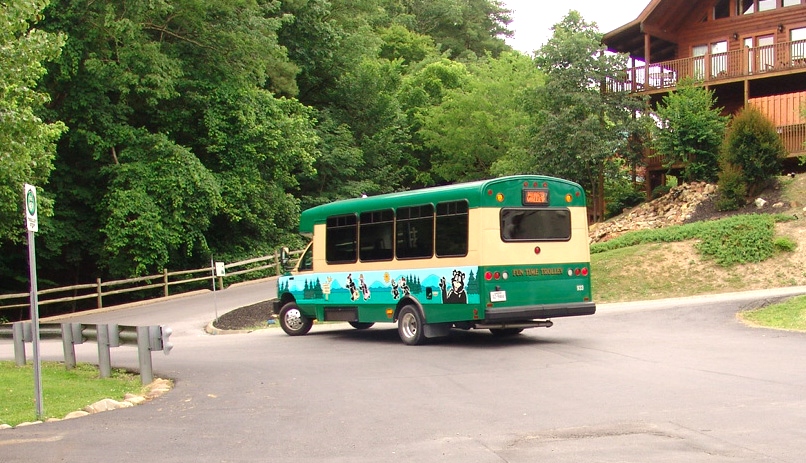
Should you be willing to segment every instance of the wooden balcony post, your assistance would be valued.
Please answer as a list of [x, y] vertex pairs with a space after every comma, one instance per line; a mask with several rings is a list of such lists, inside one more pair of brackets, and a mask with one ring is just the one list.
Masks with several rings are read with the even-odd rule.
[[649, 76], [651, 61], [651, 37], [648, 33], [644, 33], [644, 55], [645, 59], [644, 74], [643, 76], [644, 80], [644, 86], [648, 89], [650, 85], [650, 76]]

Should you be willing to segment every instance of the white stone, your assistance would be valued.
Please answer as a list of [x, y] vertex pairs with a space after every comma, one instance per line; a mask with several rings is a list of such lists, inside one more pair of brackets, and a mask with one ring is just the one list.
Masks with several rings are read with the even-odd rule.
[[99, 401], [84, 408], [84, 411], [91, 413], [95, 413], [123, 408], [127, 408], [132, 406], [132, 404], [127, 402], [119, 402], [112, 399], [104, 399]]
[[132, 404], [133, 405], [139, 405], [145, 402], [146, 402], [146, 398], [142, 396], [133, 395], [129, 395], [127, 394], [125, 401]]
[[78, 418], [81, 417], [89, 415], [89, 413], [85, 411], [75, 411], [68, 414], [64, 417], [65, 420]]
[[17, 425], [17, 427], [24, 427], [33, 425], [42, 424], [42, 421], [35, 421], [31, 422], [24, 422]]
[[761, 198], [757, 198], [754, 202], [757, 208], [763, 208], [767, 203], [767, 201]]
[[10, 425], [6, 424], [0, 424], [0, 430], [7, 429], [11, 429], [12, 427]]
[[772, 205], [773, 208], [782, 208], [784, 207], [784, 203], [782, 202], [777, 202]]

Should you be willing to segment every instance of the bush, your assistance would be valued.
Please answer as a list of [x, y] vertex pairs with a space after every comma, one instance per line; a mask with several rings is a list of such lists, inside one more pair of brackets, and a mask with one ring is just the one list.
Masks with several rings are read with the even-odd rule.
[[792, 239], [788, 237], [777, 237], [773, 242], [773, 246], [776, 251], [785, 252], [794, 252], [797, 247], [797, 242]]
[[722, 167], [729, 164], [739, 167], [742, 173], [741, 179], [746, 188], [747, 196], [753, 196], [765, 188], [775, 176], [780, 174], [782, 167], [782, 161], [786, 155], [786, 150], [776, 130], [774, 123], [756, 108], [749, 106], [740, 111], [733, 120], [729, 128], [720, 153], [720, 159]]
[[700, 240], [696, 245], [697, 251], [705, 257], [711, 258], [719, 265], [727, 267], [737, 264], [760, 262], [774, 255], [777, 239], [773, 240], [775, 223], [793, 220], [794, 216], [779, 214], [770, 215], [764, 214], [745, 214], [714, 221], [700, 222], [658, 229], [636, 231], [622, 235], [606, 242], [592, 244], [589, 251], [594, 254], [646, 243], [655, 243], [676, 242], [690, 240]]
[[631, 183], [627, 182], [623, 182], [616, 185], [611, 186], [611, 190], [606, 194], [606, 218], [610, 218], [622, 213], [624, 209], [634, 207], [646, 200], [646, 196], [644, 192], [635, 190]]
[[746, 204], [746, 186], [743, 179], [742, 168], [729, 163], [723, 162], [722, 169], [719, 174], [718, 189], [719, 194], [716, 204], [717, 210], [721, 211], [736, 210]]

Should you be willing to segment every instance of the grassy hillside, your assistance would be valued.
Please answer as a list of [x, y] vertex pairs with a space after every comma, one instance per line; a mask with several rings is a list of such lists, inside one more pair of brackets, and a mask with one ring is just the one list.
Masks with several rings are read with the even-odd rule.
[[[658, 230], [629, 233], [609, 242], [592, 245], [592, 268], [594, 299], [601, 303], [651, 299], [790, 286], [806, 285], [806, 213], [803, 209], [806, 198], [806, 175], [802, 174], [794, 178], [784, 177], [779, 179], [780, 197], [784, 199], [788, 207], [777, 211], [776, 219], [769, 234], [753, 229], [756, 214], [740, 214], [716, 221], [703, 222]], [[758, 262], [753, 262], [755, 256], [767, 254], [771, 256]], [[748, 257], [747, 263], [734, 263]], [[769, 205], [764, 211], [773, 212]]]

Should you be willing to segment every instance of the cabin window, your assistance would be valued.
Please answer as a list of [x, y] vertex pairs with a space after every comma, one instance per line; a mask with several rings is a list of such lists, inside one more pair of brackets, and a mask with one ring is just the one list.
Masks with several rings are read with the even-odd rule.
[[766, 11], [775, 9], [776, 7], [777, 0], [758, 0], [758, 11]]
[[392, 209], [360, 213], [359, 219], [360, 223], [359, 230], [359, 257], [361, 261], [380, 261], [391, 260], [393, 256], [393, 252], [392, 248], [393, 244], [394, 215]]
[[730, 0], [720, 0], [714, 8], [714, 19], [722, 19], [730, 17]]
[[795, 60], [796, 64], [806, 64], [806, 28], [790, 29], [791, 51], [792, 60]]
[[755, 7], [754, 0], [737, 0], [737, 15], [741, 15], [750, 14], [755, 12]]
[[397, 259], [416, 258], [429, 258], [433, 256], [434, 207], [430, 204], [420, 206], [397, 208], [396, 251]]
[[338, 216], [329, 217], [326, 222], [326, 260], [330, 263], [352, 263], [356, 262], [357, 246], [357, 219], [355, 215]]
[[795, 6], [801, 4], [801, 0], [783, 0], [783, 6], [786, 7], [791, 6]]
[[711, 70], [712, 76], [718, 76], [727, 72], [727, 59], [728, 45], [727, 41], [719, 41], [711, 44]]
[[437, 204], [436, 235], [436, 253], [438, 257], [459, 256], [463, 256], [467, 254], [468, 250], [468, 228], [469, 224], [468, 215], [468, 205], [467, 201], [454, 201]]
[[704, 79], [705, 73], [705, 64], [704, 57], [708, 51], [708, 45], [698, 45], [693, 47], [692, 51], [692, 55], [695, 59], [694, 60], [694, 78], [699, 80], [700, 79]]

